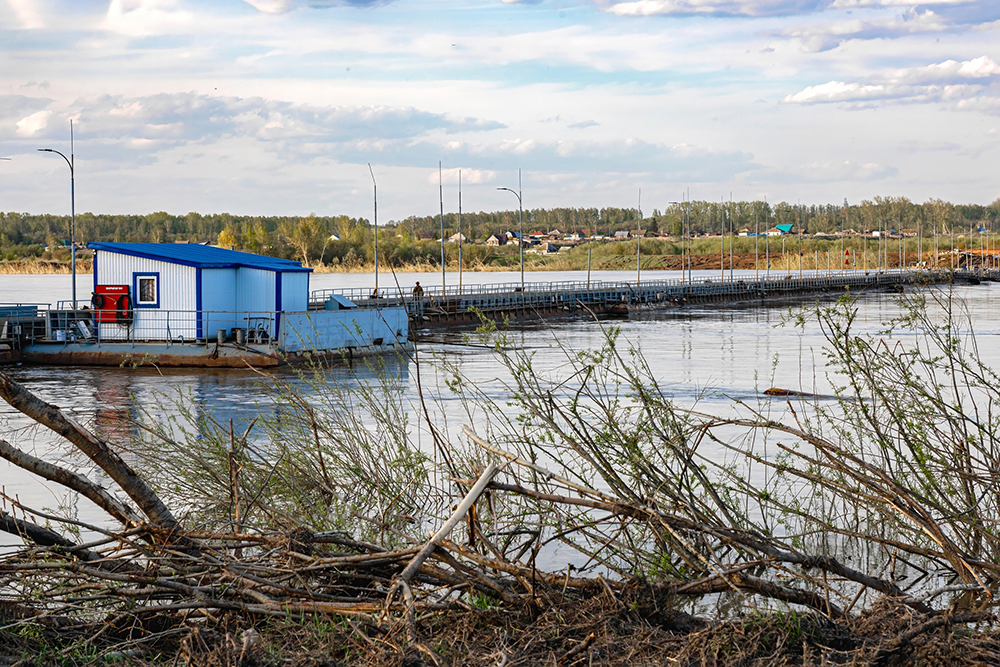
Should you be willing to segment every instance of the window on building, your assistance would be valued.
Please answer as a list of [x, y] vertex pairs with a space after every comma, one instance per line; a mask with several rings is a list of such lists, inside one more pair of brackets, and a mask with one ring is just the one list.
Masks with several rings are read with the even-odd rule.
[[135, 278], [135, 306], [141, 306], [154, 307], [158, 306], [159, 302], [158, 279], [158, 275], [137, 275]]

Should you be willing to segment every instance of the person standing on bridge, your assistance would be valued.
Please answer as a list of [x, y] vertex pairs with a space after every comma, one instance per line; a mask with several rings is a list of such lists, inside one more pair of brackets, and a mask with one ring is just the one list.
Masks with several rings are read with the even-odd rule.
[[412, 291], [413, 297], [416, 299], [421, 299], [423, 295], [424, 291], [422, 287], [418, 281], [417, 281]]

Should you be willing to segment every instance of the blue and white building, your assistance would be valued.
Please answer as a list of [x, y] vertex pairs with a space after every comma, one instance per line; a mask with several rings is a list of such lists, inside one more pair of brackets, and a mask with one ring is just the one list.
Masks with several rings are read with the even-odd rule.
[[[196, 244], [114, 243], [94, 242], [87, 245], [94, 251], [94, 340], [99, 343], [118, 341], [160, 341], [170, 345], [178, 343], [207, 343], [243, 339], [247, 344], [263, 345], [288, 354], [356, 348], [376, 348], [407, 344], [408, 320], [404, 308], [358, 308], [349, 301], [314, 304], [310, 310], [310, 269], [298, 262]], [[127, 308], [101, 298], [102, 292], [128, 295]]]

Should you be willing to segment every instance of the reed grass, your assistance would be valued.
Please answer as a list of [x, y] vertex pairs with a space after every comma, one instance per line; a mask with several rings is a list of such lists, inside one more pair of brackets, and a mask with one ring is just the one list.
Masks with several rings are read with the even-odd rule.
[[[0, 275], [41, 275], [68, 274], [72, 273], [72, 268], [69, 262], [54, 260], [33, 259], [13, 260], [0, 262]], [[77, 260], [77, 274], [92, 274], [92, 262], [88, 260]]]

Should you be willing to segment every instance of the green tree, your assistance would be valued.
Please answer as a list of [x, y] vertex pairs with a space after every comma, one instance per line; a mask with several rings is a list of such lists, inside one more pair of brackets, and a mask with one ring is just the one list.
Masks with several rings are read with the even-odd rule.
[[322, 252], [329, 235], [325, 228], [320, 224], [315, 215], [311, 215], [300, 219], [297, 225], [286, 224], [283, 233], [287, 240], [296, 250], [304, 265], [309, 265], [311, 257], [318, 257]]

